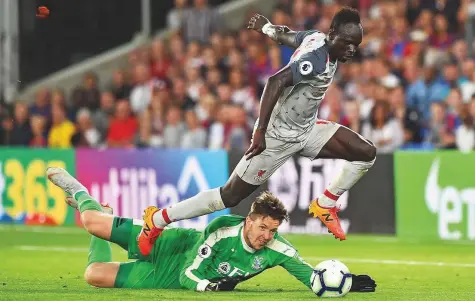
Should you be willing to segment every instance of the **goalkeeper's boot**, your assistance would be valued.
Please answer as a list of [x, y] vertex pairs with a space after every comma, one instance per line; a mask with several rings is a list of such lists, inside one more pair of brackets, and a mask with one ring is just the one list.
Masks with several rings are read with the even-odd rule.
[[[48, 167], [46, 171], [46, 175], [51, 182], [63, 190], [68, 195], [74, 196], [77, 193], [81, 191], [88, 193], [88, 190], [76, 179], [68, 173], [65, 169], [57, 167]], [[77, 208], [77, 201], [74, 200], [74, 203], [69, 204], [73, 207]]]
[[143, 220], [143, 224], [142, 229], [137, 239], [138, 243], [139, 249], [142, 255], [147, 256], [150, 254], [155, 242], [165, 228], [160, 228], [155, 226], [153, 222], [153, 214], [158, 213], [162, 210], [154, 206], [149, 206], [144, 211]]
[[337, 213], [340, 209], [336, 207], [328, 208], [323, 207], [318, 204], [318, 198], [310, 203], [309, 209], [309, 213], [313, 214], [313, 217], [317, 218], [318, 217], [335, 237], [336, 238], [341, 240], [341, 241], [346, 239], [345, 234], [341, 226], [338, 218]]

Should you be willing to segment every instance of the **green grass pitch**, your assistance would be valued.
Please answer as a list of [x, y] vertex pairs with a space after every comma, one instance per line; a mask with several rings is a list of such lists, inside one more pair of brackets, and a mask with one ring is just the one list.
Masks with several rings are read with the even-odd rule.
[[[90, 237], [83, 229], [63, 227], [59, 228], [1, 225], [0, 230], [0, 300], [28, 300], [51, 301], [86, 300], [90, 301], [103, 300], [238, 300], [281, 300], [290, 301], [319, 299], [315, 295], [281, 268], [270, 269], [259, 276], [239, 285], [234, 292], [200, 293], [183, 290], [149, 290], [99, 289], [88, 286], [83, 279]], [[350, 293], [342, 300], [432, 300], [475, 300], [475, 243], [401, 241], [391, 237], [383, 237], [350, 235], [345, 242], [336, 241], [329, 236], [288, 235], [287, 237], [297, 248], [302, 256], [310, 263], [315, 265], [323, 259], [338, 259], [343, 261], [353, 273], [368, 273], [378, 282], [377, 292], [373, 293]], [[126, 253], [118, 247], [113, 246], [113, 259], [117, 261], [126, 261]]]

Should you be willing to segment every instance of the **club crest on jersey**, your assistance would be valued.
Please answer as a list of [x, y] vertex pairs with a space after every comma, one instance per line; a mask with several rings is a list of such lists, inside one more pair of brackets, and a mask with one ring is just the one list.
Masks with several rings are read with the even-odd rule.
[[229, 273], [231, 269], [231, 265], [227, 262], [221, 262], [218, 267], [218, 272], [222, 274], [226, 274], [225, 275]]
[[303, 75], [310, 75], [313, 70], [313, 66], [311, 62], [309, 61], [303, 61], [299, 63], [299, 72]]
[[211, 247], [205, 244], [202, 244], [198, 249], [198, 254], [201, 258], [205, 259], [211, 256]]
[[261, 256], [257, 256], [253, 258], [252, 269], [257, 270], [258, 270], [262, 269], [263, 261], [264, 263], [264, 258]]
[[263, 179], [264, 173], [265, 175], [266, 170], [260, 170], [256, 173], [258, 174], [253, 178], [257, 181], [262, 181]]

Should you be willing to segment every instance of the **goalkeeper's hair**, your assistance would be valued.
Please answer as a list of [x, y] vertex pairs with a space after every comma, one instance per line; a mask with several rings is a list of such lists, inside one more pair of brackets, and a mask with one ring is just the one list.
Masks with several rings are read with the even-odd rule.
[[282, 223], [284, 220], [287, 221], [289, 220], [289, 216], [288, 212], [282, 202], [278, 198], [268, 191], [264, 191], [259, 195], [251, 205], [251, 209], [248, 215], [254, 220], [257, 215], [265, 217], [270, 217]]
[[330, 29], [337, 31], [342, 25], [351, 24], [359, 25], [360, 23], [360, 17], [359, 13], [356, 9], [349, 7], [344, 7], [336, 13], [332, 20], [330, 27]]

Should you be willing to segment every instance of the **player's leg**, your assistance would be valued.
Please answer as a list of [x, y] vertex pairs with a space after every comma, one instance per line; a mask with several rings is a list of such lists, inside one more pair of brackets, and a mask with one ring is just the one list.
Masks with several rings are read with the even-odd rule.
[[111, 214], [103, 213], [101, 204], [100, 204], [90, 196], [87, 189], [64, 169], [55, 167], [49, 167], [46, 172], [49, 180], [54, 184], [59, 187], [69, 195], [66, 200], [69, 205], [76, 208], [80, 211], [81, 220], [85, 229], [91, 234], [109, 241], [114, 218]]
[[89, 195], [85, 187], [82, 185], [64, 169], [51, 167], [47, 169], [47, 173], [49, 180], [69, 194], [66, 198], [66, 203], [72, 207], [79, 210], [81, 214], [81, 220], [86, 230], [91, 234], [97, 237], [113, 242], [117, 244], [129, 252], [129, 258], [137, 259], [138, 258], [147, 260], [147, 258], [139, 256], [137, 241], [136, 239], [142, 228], [143, 222], [140, 220], [130, 219], [112, 215], [112, 209], [106, 205], [101, 205], [93, 198]]
[[319, 121], [313, 130], [309, 141], [302, 151], [302, 155], [306, 156], [312, 159], [320, 158], [343, 159], [347, 161], [341, 170], [318, 199], [313, 201], [310, 206], [310, 212], [320, 219], [337, 238], [345, 239], [345, 235], [341, 227], [336, 213], [338, 210], [335, 206], [338, 199], [343, 193], [351, 188], [368, 170], [373, 165], [376, 155], [376, 149], [372, 143], [353, 131], [347, 128], [331, 122]]
[[348, 128], [341, 126], [324, 146], [321, 151], [316, 158], [343, 159], [347, 161], [340, 172], [336, 176], [319, 199], [319, 204], [330, 207], [335, 206], [335, 203], [339, 196], [352, 187], [374, 164], [376, 157], [376, 148], [374, 144], [360, 135]]
[[161, 210], [155, 207], [150, 207], [145, 210], [144, 219], [144, 227], [139, 237], [139, 242], [140, 250], [143, 255], [148, 255], [152, 248], [156, 239], [161, 233], [164, 227], [171, 222], [186, 219], [192, 218], [235, 206], [250, 195], [273, 174], [274, 171], [278, 168], [291, 156], [302, 149], [301, 143], [289, 143], [268, 137], [266, 137], [266, 142], [267, 148], [260, 154], [247, 161], [244, 156], [236, 167], [232, 175], [224, 186], [201, 192], [191, 198], [184, 200], [165, 209]]

